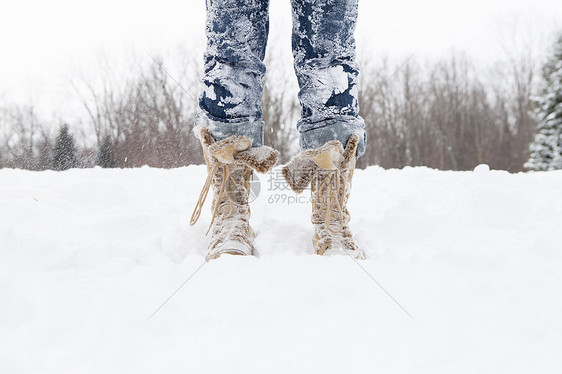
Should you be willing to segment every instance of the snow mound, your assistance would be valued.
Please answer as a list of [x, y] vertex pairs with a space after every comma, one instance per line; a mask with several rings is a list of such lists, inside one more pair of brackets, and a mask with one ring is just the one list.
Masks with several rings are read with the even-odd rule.
[[[196, 226], [187, 225], [205, 178], [203, 165], [170, 170], [152, 169], [97, 169], [37, 172], [0, 169], [0, 372], [5, 373], [243, 373], [375, 373], [553, 373], [562, 366], [562, 271], [562, 172], [510, 174], [480, 166], [472, 172], [438, 171], [426, 168], [387, 170], [375, 167], [356, 171], [350, 203], [351, 226], [368, 260], [357, 262], [348, 256], [322, 257], [312, 254], [309, 196], [289, 193], [278, 168], [261, 178], [260, 194], [252, 203], [252, 224], [256, 232], [256, 257], [228, 256], [205, 264], [206, 230], [211, 214], [208, 204]], [[147, 322], [148, 317], [189, 278], [183, 287]], [[377, 282], [401, 305], [394, 303]], [[400, 307], [416, 318], [414, 322]]]

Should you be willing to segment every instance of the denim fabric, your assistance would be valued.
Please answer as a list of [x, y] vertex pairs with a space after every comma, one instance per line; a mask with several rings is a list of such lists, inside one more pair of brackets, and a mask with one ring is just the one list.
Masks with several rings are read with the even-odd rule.
[[[354, 34], [359, 0], [291, 0], [293, 12], [293, 29], [292, 42], [295, 70], [300, 88], [301, 118], [297, 124], [302, 148], [315, 148], [332, 139], [340, 140], [344, 146], [352, 133], [359, 134], [361, 140], [358, 150], [358, 157], [364, 153], [365, 145], [364, 121], [358, 115], [357, 84], [359, 69], [355, 59], [355, 45]], [[207, 0], [207, 44], [203, 85], [199, 100], [200, 111], [197, 122], [211, 124], [215, 130], [210, 131], [218, 139], [226, 134], [241, 134], [254, 138], [254, 144], [263, 144], [263, 128], [261, 100], [265, 70], [264, 59], [269, 25], [268, 14], [269, 0]]]
[[264, 129], [264, 121], [251, 121], [231, 123], [212, 120], [203, 113], [201, 112], [197, 114], [195, 124], [198, 125], [202, 125], [208, 128], [215, 140], [218, 141], [225, 139], [233, 135], [243, 135], [252, 139], [252, 147], [259, 147], [263, 145]]

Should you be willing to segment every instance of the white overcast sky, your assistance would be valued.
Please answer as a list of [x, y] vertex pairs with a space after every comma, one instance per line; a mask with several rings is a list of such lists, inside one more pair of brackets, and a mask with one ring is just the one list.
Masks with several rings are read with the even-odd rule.
[[[179, 45], [202, 41], [204, 36], [205, 0], [99, 0], [95, 1], [57, 0], [0, 0], [0, 102], [18, 102], [33, 99], [36, 104], [51, 103], [45, 96], [61, 95], [60, 87], [68, 84], [67, 71], [79, 66], [86, 70], [97, 68], [93, 62], [100, 50], [117, 55], [130, 48], [156, 52]], [[361, 0], [357, 34], [359, 52], [369, 50], [376, 53], [403, 56], [417, 50], [420, 55], [438, 55], [452, 49], [465, 50], [478, 57], [487, 56], [494, 51], [491, 45], [496, 37], [498, 23], [508, 23], [514, 18], [530, 19], [534, 25], [553, 29], [556, 24], [562, 25], [562, 0], [422, 0]], [[290, 13], [290, 0], [271, 0], [271, 39], [280, 43], [289, 51]], [[64, 101], [64, 95], [55, 102]]]

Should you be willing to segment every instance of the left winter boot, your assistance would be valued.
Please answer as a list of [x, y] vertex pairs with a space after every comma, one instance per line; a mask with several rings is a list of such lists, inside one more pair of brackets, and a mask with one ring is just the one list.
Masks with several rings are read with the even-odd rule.
[[209, 189], [212, 188], [214, 194], [212, 210], [212, 219], [210, 224], [211, 238], [206, 259], [209, 260], [217, 258], [224, 254], [239, 255], [253, 255], [253, 246], [254, 232], [249, 224], [250, 216], [249, 198], [250, 194], [250, 179], [254, 170], [263, 173], [267, 172], [277, 161], [278, 152], [266, 146], [251, 148], [252, 140], [246, 136], [234, 135], [216, 142], [209, 129], [203, 126], [197, 126], [194, 130], [196, 137], [200, 140], [207, 167], [208, 176], [189, 224], [194, 225], [199, 217]]
[[313, 238], [313, 244], [317, 254], [322, 255], [347, 254], [358, 259], [364, 259], [365, 257], [353, 237], [349, 228], [350, 214], [347, 208], [347, 204], [351, 190], [351, 184], [355, 166], [356, 151], [359, 139], [357, 135], [352, 135], [348, 141], [345, 151], [340, 141], [331, 141], [316, 149], [310, 149], [302, 151], [296, 156], [283, 169], [283, 174], [287, 182], [296, 193], [301, 193], [310, 183], [312, 198], [312, 221], [315, 231]]

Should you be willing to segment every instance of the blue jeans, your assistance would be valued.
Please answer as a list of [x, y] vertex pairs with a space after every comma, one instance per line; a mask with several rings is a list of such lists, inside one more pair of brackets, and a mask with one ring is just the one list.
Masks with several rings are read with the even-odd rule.
[[[354, 33], [357, 16], [358, 0], [291, 0], [293, 16], [292, 45], [295, 69], [300, 90], [301, 118], [296, 125], [300, 135], [300, 144], [303, 149], [320, 147], [330, 140], [338, 140], [345, 146], [351, 134], [359, 134], [360, 140], [357, 156], [364, 154], [366, 137], [363, 120], [358, 114], [358, 65], [355, 61], [355, 46]], [[236, 134], [245, 135], [253, 139], [253, 146], [262, 146], [264, 126], [261, 103], [265, 70], [264, 60], [269, 26], [268, 12], [269, 0], [207, 0], [207, 46], [204, 57], [205, 69], [199, 101], [200, 110], [195, 123], [206, 125], [217, 140]]]

